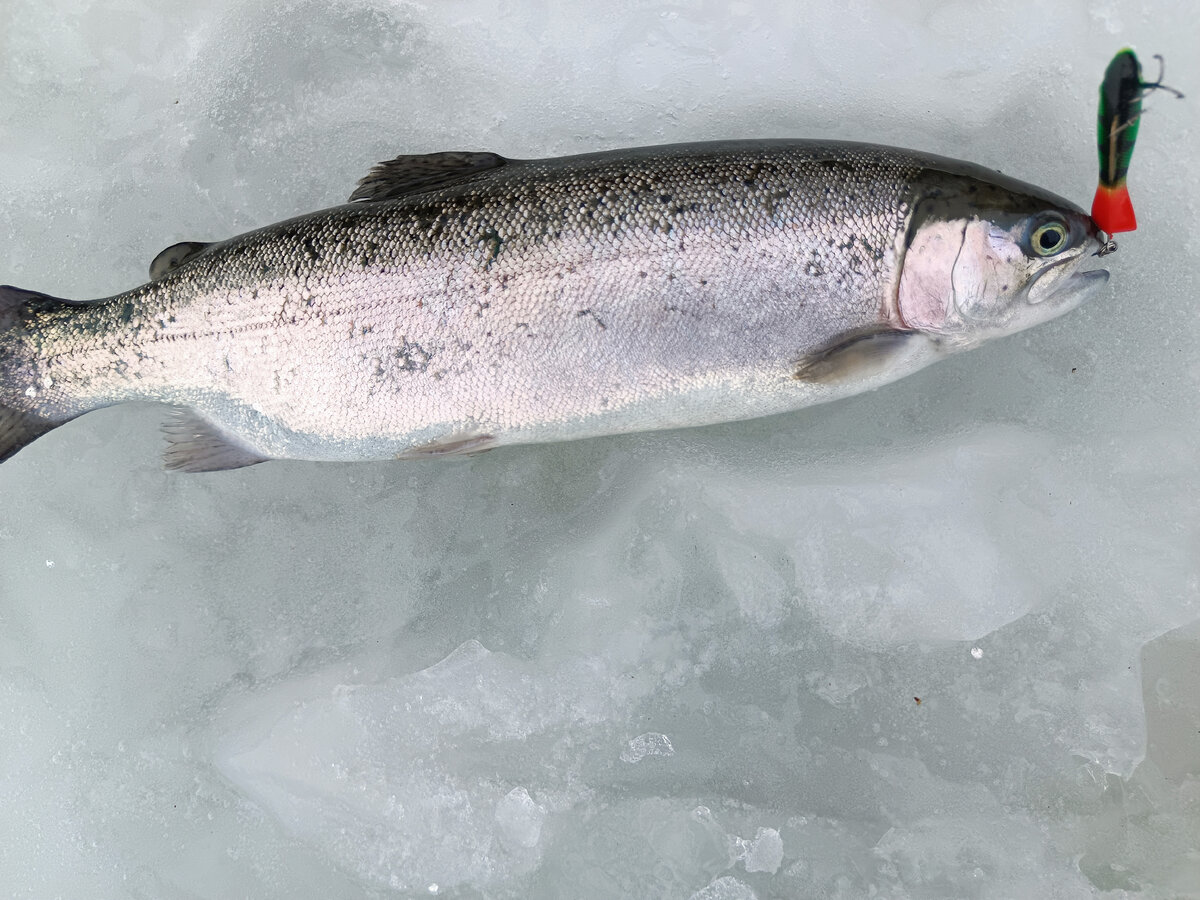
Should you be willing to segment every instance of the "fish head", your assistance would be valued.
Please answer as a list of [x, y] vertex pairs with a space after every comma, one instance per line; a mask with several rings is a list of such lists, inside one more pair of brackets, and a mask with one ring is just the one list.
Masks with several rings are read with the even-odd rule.
[[949, 345], [964, 348], [1045, 322], [1076, 307], [1108, 282], [1108, 270], [1082, 267], [1104, 246], [1096, 225], [1082, 209], [1062, 198], [983, 168], [955, 162], [954, 171], [928, 170], [922, 173], [908, 228], [896, 298], [896, 319], [903, 328], [934, 334]]

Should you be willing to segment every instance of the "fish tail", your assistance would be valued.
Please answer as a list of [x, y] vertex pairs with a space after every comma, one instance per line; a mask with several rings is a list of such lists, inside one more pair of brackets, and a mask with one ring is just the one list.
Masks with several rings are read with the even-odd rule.
[[37, 438], [76, 417], [79, 412], [63, 410], [59, 403], [47, 402], [38, 386], [34, 367], [28, 359], [29, 334], [25, 321], [32, 306], [70, 303], [47, 295], [0, 284], [0, 462], [5, 461]]
[[51, 421], [27, 411], [0, 404], [0, 462], [5, 461], [37, 438], [63, 423]]

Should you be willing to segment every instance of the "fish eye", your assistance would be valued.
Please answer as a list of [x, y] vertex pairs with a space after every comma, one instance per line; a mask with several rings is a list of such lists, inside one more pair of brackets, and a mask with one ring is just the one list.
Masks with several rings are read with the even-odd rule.
[[1048, 221], [1036, 228], [1031, 235], [1030, 244], [1033, 250], [1038, 256], [1047, 257], [1054, 255], [1066, 248], [1068, 241], [1069, 233], [1067, 227], [1059, 221]]

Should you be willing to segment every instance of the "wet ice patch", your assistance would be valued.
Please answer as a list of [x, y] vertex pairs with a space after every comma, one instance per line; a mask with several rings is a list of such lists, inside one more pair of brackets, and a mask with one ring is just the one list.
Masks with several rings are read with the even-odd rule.
[[[790, 550], [799, 608], [809, 611], [838, 638], [877, 647], [913, 640], [966, 640], [986, 634], [1028, 612], [1038, 601], [1031, 568], [1053, 565], [1044, 550], [1022, 536], [1026, 505], [1006, 486], [1007, 468], [1015, 459], [1044, 457], [1053, 450], [1044, 438], [1011, 429], [989, 428], [937, 449], [899, 450], [864, 470], [844, 464], [809, 467], [803, 480], [785, 491], [747, 481], [715, 483], [708, 493], [735, 529], [771, 535]], [[776, 574], [746, 577], [757, 570], [743, 557], [739, 565], [724, 564], [731, 585], [757, 598], [749, 608], [751, 619], [766, 624], [781, 620], [783, 588]], [[985, 483], [989, 488], [964, 497], [955, 487], [967, 481]], [[723, 549], [717, 559], [739, 559]]]

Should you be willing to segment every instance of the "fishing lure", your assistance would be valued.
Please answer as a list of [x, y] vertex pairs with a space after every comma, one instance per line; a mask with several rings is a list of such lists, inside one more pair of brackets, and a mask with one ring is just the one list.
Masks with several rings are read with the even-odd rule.
[[1126, 176], [1139, 129], [1142, 101], [1148, 94], [1157, 89], [1167, 90], [1182, 99], [1182, 93], [1163, 84], [1162, 77], [1165, 66], [1161, 55], [1154, 55], [1160, 64], [1159, 78], [1152, 83], [1142, 80], [1141, 66], [1133, 50], [1126, 47], [1114, 57], [1107, 68], [1101, 85], [1097, 129], [1100, 168], [1099, 182], [1092, 204], [1092, 218], [1111, 238], [1099, 253], [1104, 254], [1117, 248], [1111, 236], [1117, 233], [1135, 230], [1138, 225], [1126, 185]]

